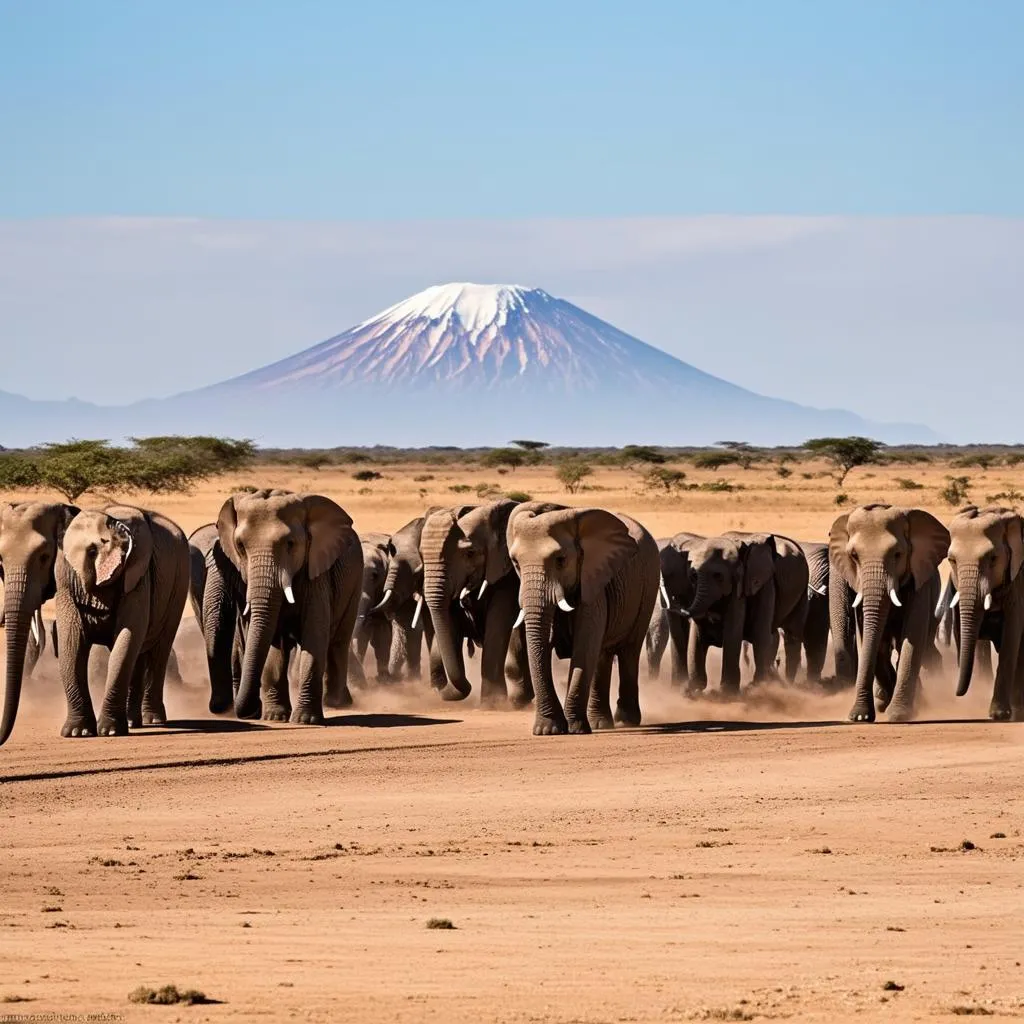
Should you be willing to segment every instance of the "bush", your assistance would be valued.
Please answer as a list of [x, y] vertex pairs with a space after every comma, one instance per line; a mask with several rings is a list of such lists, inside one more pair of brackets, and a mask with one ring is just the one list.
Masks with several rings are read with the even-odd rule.
[[717, 493], [722, 492], [730, 493], [735, 491], [744, 489], [742, 485], [734, 484], [727, 480], [717, 480], [703, 483], [699, 486], [701, 491]]
[[632, 445], [625, 445], [619, 454], [617, 460], [627, 467], [637, 463], [642, 463], [652, 465], [661, 465], [667, 462], [666, 457], [656, 448], [650, 446]]
[[1005, 463], [1008, 467], [1015, 467], [1024, 461], [1024, 453], [1012, 453], [1006, 456]]
[[381, 473], [371, 470], [361, 470], [351, 475], [353, 479], [360, 482], [369, 482], [379, 480], [383, 478]]
[[179, 990], [175, 985], [166, 985], [157, 990], [142, 986], [132, 991], [127, 998], [134, 1003], [157, 1005], [174, 1005], [178, 1004], [189, 1005], [207, 1004], [213, 1002], [202, 992], [193, 989]]
[[506, 498], [518, 502], [528, 502], [533, 500], [532, 495], [524, 491], [516, 490], [506, 492]]
[[897, 485], [902, 490], [920, 490], [925, 486], [917, 482], [912, 479], [904, 478], [897, 478]]
[[526, 456], [523, 451], [512, 448], [498, 448], [485, 453], [479, 463], [486, 468], [495, 468], [501, 466], [507, 467], [513, 471], [526, 462]]
[[792, 476], [793, 471], [783, 464], [779, 464], [776, 469], [776, 475], [782, 479], [786, 479]]
[[332, 461], [329, 455], [323, 452], [309, 452], [299, 455], [294, 462], [298, 466], [310, 469], [314, 471], [319, 471], [324, 465], [330, 465]]
[[995, 455], [981, 453], [959, 457], [951, 461], [950, 466], [953, 468], [978, 468], [984, 470], [991, 468], [995, 461]]
[[531, 440], [513, 440], [508, 443], [529, 452], [538, 453], [550, 446], [547, 442]]
[[986, 500], [990, 503], [1004, 501], [1012, 504], [1016, 504], [1024, 500], [1024, 493], [1011, 486], [1008, 490], [1000, 492], [996, 494], [987, 496]]
[[708, 469], [715, 472], [723, 466], [741, 464], [741, 456], [733, 452], [712, 452], [699, 453], [693, 457], [693, 465], [698, 469]]
[[651, 489], [661, 488], [668, 492], [682, 490], [686, 477], [685, 471], [671, 470], [658, 466], [652, 468], [645, 473], [643, 478], [645, 486]]
[[436, 478], [431, 474], [425, 474], [413, 477], [413, 481], [418, 483], [422, 483], [432, 481]]
[[575, 494], [579, 490], [583, 480], [593, 474], [593, 468], [584, 460], [577, 458], [567, 458], [560, 463], [556, 471], [556, 476], [570, 494]]
[[849, 503], [850, 499], [846, 493], [841, 492], [836, 494], [834, 500], [834, 504], [841, 507]]
[[489, 483], [482, 483], [476, 486], [475, 492], [478, 498], [482, 499], [493, 499], [499, 497], [502, 493], [500, 489], [494, 485]]
[[968, 494], [970, 486], [970, 479], [965, 476], [946, 476], [947, 484], [939, 492], [939, 497], [950, 506], [957, 506], [966, 504], [968, 500]]
[[460, 494], [469, 493], [472, 489], [469, 485], [461, 484], [456, 484], [454, 485], [450, 485], [448, 489], [453, 493]]

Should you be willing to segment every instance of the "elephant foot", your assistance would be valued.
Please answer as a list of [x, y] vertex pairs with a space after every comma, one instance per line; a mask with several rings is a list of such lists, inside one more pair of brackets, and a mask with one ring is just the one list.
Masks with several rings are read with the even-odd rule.
[[606, 731], [615, 729], [615, 721], [612, 715], [607, 713], [592, 716], [589, 720], [589, 723], [593, 731]]
[[226, 696], [216, 697], [211, 696], [208, 706], [210, 713], [216, 715], [220, 715], [230, 711], [233, 705], [233, 696]]
[[867, 704], [855, 704], [849, 715], [849, 721], [854, 722], [873, 723], [875, 720], [875, 709], [869, 701]]
[[352, 707], [354, 702], [349, 688], [347, 686], [334, 693], [328, 692], [324, 698], [324, 703], [329, 707], [333, 709], [346, 709]]
[[120, 715], [111, 715], [104, 713], [99, 716], [96, 728], [97, 735], [102, 736], [127, 736], [129, 733], [129, 727], [127, 714]]
[[276, 722], [288, 722], [291, 717], [291, 709], [287, 706], [276, 704], [264, 704], [261, 718], [263, 721]]
[[146, 708], [148, 707], [144, 707], [142, 713], [142, 726], [161, 726], [167, 724], [167, 717], [166, 710], [163, 705]]
[[548, 735], [565, 735], [568, 731], [568, 724], [563, 715], [552, 717], [537, 714], [533, 728], [533, 733], [535, 736]]
[[988, 714], [989, 718], [994, 721], [1007, 721], [1020, 720], [1015, 718], [1013, 710], [1009, 707], [1005, 705], [993, 702], [990, 706]]
[[893, 692], [876, 682], [874, 689], [875, 707], [878, 712], [883, 713], [889, 708], [893, 697]]
[[684, 684], [683, 693], [686, 698], [696, 700], [704, 697], [707, 686], [706, 682], [702, 684], [689, 682]]
[[447, 702], [456, 702], [466, 699], [472, 691], [471, 685], [467, 682], [460, 684], [447, 684], [440, 693], [441, 699]]
[[571, 715], [568, 719], [568, 733], [574, 735], [589, 735], [592, 731], [590, 724], [586, 719], [574, 719]]
[[61, 736], [65, 738], [78, 738], [93, 737], [97, 735], [97, 724], [94, 718], [69, 717], [65, 722], [61, 729]]
[[637, 706], [633, 706], [618, 704], [614, 716], [615, 722], [628, 727], [637, 727], [641, 724], [642, 718], [641, 709]]
[[292, 713], [290, 720], [292, 724], [313, 725], [324, 725], [324, 718], [321, 710], [311, 708], [296, 708]]
[[890, 706], [887, 717], [887, 721], [891, 723], [905, 723], [911, 721], [913, 717], [913, 709], [903, 706]]
[[261, 700], [257, 699], [244, 704], [235, 703], [235, 711], [237, 719], [248, 720], [260, 720], [262, 713], [262, 705]]
[[1024, 708], [1013, 708], [1011, 714], [1011, 721], [1016, 722], [1020, 722], [1024, 721]]
[[508, 709], [510, 705], [509, 699], [504, 693], [498, 692], [482, 693], [481, 696], [480, 706], [482, 710], [492, 710], [499, 711]]

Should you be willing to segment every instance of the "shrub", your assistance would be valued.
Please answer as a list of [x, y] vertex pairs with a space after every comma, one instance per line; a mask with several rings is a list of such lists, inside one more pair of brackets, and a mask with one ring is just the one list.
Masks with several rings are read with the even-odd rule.
[[643, 478], [645, 486], [651, 489], [661, 488], [670, 493], [682, 489], [686, 476], [685, 472], [676, 470], [670, 470], [660, 466], [655, 466], [646, 472]]
[[252, 494], [257, 492], [260, 488], [255, 485], [249, 484], [235, 484], [230, 489], [232, 493], [241, 493]]
[[727, 480], [717, 480], [703, 483], [699, 486], [701, 491], [717, 493], [722, 492], [730, 493], [735, 491], [744, 489], [742, 485], [734, 484]]
[[508, 443], [529, 452], [538, 452], [549, 447], [549, 443], [541, 441], [531, 440], [513, 440]]
[[711, 452], [697, 453], [692, 460], [696, 469], [709, 469], [715, 472], [723, 466], [740, 464], [742, 458], [734, 452]]
[[524, 491], [519, 490], [507, 491], [505, 497], [516, 502], [528, 502], [533, 500], [532, 495]]
[[995, 461], [995, 456], [990, 454], [980, 453], [960, 457], [951, 461], [950, 466], [953, 468], [978, 468], [984, 470], [991, 468]]
[[786, 479], [792, 476], [792, 470], [782, 463], [776, 467], [776, 475], [782, 479]]
[[744, 471], [749, 470], [752, 464], [758, 460], [756, 454], [750, 445], [746, 442], [732, 441], [723, 441], [718, 443], [718, 446], [736, 455], [738, 463]]
[[369, 482], [379, 480], [383, 478], [381, 473], [373, 470], [361, 470], [351, 475], [353, 479], [360, 482]]
[[214, 1001], [207, 998], [205, 994], [195, 989], [179, 990], [175, 985], [166, 985], [157, 990], [142, 986], [138, 987], [129, 994], [128, 999], [134, 1003], [157, 1005], [173, 1005], [177, 1004], [190, 1005], [207, 1004]]
[[331, 464], [331, 459], [325, 452], [308, 452], [300, 455], [295, 461], [296, 465], [316, 471], [319, 471], [323, 466]]
[[946, 503], [951, 506], [963, 505], [967, 502], [970, 485], [970, 479], [966, 476], [946, 476], [947, 485], [939, 490], [939, 497]]
[[625, 445], [618, 456], [617, 461], [627, 467], [639, 462], [651, 465], [662, 465], [667, 461], [666, 457], [656, 448], [650, 446], [632, 445]]
[[841, 487], [849, 472], [855, 467], [877, 462], [883, 446], [881, 442], [858, 436], [841, 438], [826, 437], [808, 440], [802, 447], [810, 453], [823, 457], [834, 465], [837, 476], [836, 482]]
[[897, 478], [897, 485], [902, 490], [920, 490], [925, 486], [917, 482], [912, 479], [904, 478]]
[[501, 466], [507, 467], [513, 471], [524, 464], [526, 460], [526, 456], [523, 451], [513, 448], [497, 448], [485, 453], [479, 463], [486, 468], [495, 468]]
[[426, 928], [433, 930], [454, 930], [455, 926], [451, 920], [447, 918], [430, 918], [426, 923]]
[[556, 471], [556, 476], [570, 494], [575, 494], [580, 488], [583, 480], [593, 474], [593, 468], [586, 462], [578, 458], [567, 458], [560, 463]]
[[986, 500], [991, 503], [1002, 501], [1008, 502], [1014, 504], [1024, 501], [1024, 493], [1011, 486], [1008, 490], [987, 496]]
[[846, 493], [841, 492], [836, 494], [834, 500], [834, 504], [841, 507], [849, 503], [850, 499]]
[[448, 489], [453, 493], [460, 494], [469, 493], [472, 489], [470, 485], [462, 484], [456, 484], [454, 485], [450, 485]]
[[483, 499], [492, 499], [500, 496], [502, 492], [499, 488], [492, 484], [488, 483], [482, 483], [476, 486], [475, 492], [478, 498]]
[[1015, 467], [1024, 461], [1024, 453], [1012, 453], [1006, 456], [1005, 462], [1008, 467]]
[[425, 474], [413, 477], [413, 481], [418, 483], [422, 483], [432, 481], [436, 478], [431, 474]]

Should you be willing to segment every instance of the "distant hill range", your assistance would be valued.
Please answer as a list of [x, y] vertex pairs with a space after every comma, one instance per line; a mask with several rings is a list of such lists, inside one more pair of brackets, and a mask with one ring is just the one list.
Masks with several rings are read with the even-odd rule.
[[623, 332], [574, 305], [540, 290], [513, 286], [454, 283], [426, 289], [337, 336], [276, 363], [201, 390], [120, 407], [102, 407], [80, 402], [36, 402], [0, 391], [0, 443], [10, 447], [70, 437], [117, 437], [171, 433], [248, 436], [265, 446], [323, 447], [382, 444], [401, 446], [504, 444], [514, 436], [536, 437], [555, 444], [618, 445], [629, 443], [700, 445], [731, 438], [761, 445], [794, 444], [814, 436], [862, 434], [890, 443], [931, 442], [937, 439], [927, 427], [910, 424], [877, 424], [842, 410], [821, 410], [757, 394], [706, 373]]

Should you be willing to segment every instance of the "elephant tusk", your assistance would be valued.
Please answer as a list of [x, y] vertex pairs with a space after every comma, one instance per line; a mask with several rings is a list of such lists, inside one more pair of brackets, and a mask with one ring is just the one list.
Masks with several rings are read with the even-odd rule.
[[294, 605], [295, 603], [295, 597], [291, 586], [289, 585], [284, 587], [284, 596], [288, 603]]
[[246, 602], [242, 614], [244, 619], [248, 619], [250, 617], [251, 607], [249, 602]]
[[558, 600], [557, 604], [558, 608], [564, 612], [572, 612], [576, 609], [563, 597]]
[[488, 581], [484, 579], [480, 586], [477, 596], [478, 600], [482, 599], [487, 589], [488, 585]]
[[987, 611], [991, 609], [992, 605], [992, 594], [986, 594], [983, 601], [983, 608]]
[[424, 602], [422, 595], [417, 597], [415, 610], [412, 621], [411, 628], [415, 630], [418, 626]]
[[855, 609], [860, 606], [863, 600], [863, 595], [861, 592], [857, 592], [853, 601], [852, 606]]
[[891, 602], [894, 606], [898, 608], [902, 607], [902, 604], [900, 600], [896, 591], [895, 587], [891, 587], [889, 593], [889, 597]]
[[827, 590], [825, 586], [817, 587], [810, 585], [809, 589], [816, 594], [820, 596], [827, 596]]
[[42, 647], [42, 632], [40, 626], [40, 614], [37, 610], [31, 618], [31, 633], [38, 647]]
[[470, 595], [470, 589], [467, 587], [463, 587], [460, 592], [459, 597], [459, 602], [464, 602], [466, 598]]
[[381, 601], [370, 611], [375, 612], [383, 610], [389, 602], [393, 594], [393, 590], [389, 589], [385, 591]]
[[522, 625], [525, 620], [525, 609], [520, 608], [518, 615], [513, 626], [513, 629], [516, 629]]
[[660, 602], [663, 609], [668, 610], [671, 606], [671, 601], [664, 580], [659, 585]]
[[951, 609], [956, 607], [959, 603], [960, 599], [960, 594], [958, 590], [953, 596], [949, 606]]

